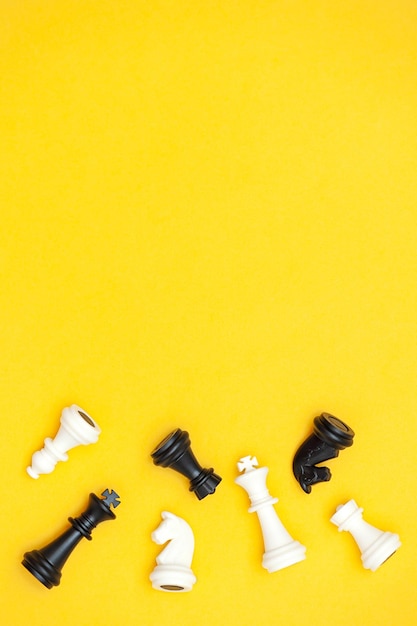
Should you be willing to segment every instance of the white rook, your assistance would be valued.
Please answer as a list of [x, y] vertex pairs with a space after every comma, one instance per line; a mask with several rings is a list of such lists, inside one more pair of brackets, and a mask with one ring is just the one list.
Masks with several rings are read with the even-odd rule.
[[44, 439], [44, 445], [43, 449], [35, 452], [32, 457], [31, 466], [27, 467], [27, 473], [33, 478], [38, 479], [40, 474], [47, 474], [53, 471], [58, 461], [67, 461], [68, 458], [67, 451], [79, 445], [86, 445], [97, 442], [101, 430], [97, 423], [80, 407], [74, 404], [63, 409], [60, 420], [61, 425], [54, 439], [48, 438]]
[[363, 508], [359, 508], [353, 499], [344, 504], [338, 506], [336, 512], [332, 517], [330, 521], [337, 526], [339, 531], [346, 531], [350, 532], [357, 544], [362, 554], [361, 558], [364, 568], [374, 571], [388, 559], [401, 545], [398, 534], [381, 531], [362, 519]]
[[258, 464], [256, 457], [245, 456], [237, 464], [239, 471], [243, 473], [235, 479], [236, 483], [245, 489], [249, 496], [251, 504], [249, 512], [256, 512], [262, 529], [265, 551], [263, 556], [262, 565], [270, 573], [274, 572], [294, 564], [305, 559], [306, 548], [300, 543], [294, 540], [284, 527], [273, 506], [279, 499], [271, 496], [266, 485], [266, 479], [268, 472], [268, 467], [255, 468]]

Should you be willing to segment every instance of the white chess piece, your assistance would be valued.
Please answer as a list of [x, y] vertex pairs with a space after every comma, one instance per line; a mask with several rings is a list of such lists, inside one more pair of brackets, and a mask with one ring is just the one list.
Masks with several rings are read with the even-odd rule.
[[156, 566], [150, 576], [153, 589], [171, 592], [183, 592], [190, 591], [197, 579], [191, 569], [191, 565], [194, 549], [194, 536], [191, 528], [186, 521], [170, 512], [164, 511], [161, 515], [163, 520], [151, 536], [153, 541], [158, 544], [169, 543], [156, 558]]
[[246, 490], [252, 503], [249, 512], [256, 512], [262, 529], [265, 551], [263, 556], [262, 565], [271, 573], [287, 567], [305, 559], [306, 548], [300, 543], [292, 538], [281, 522], [273, 506], [279, 499], [270, 495], [266, 483], [268, 467], [255, 468], [258, 464], [256, 457], [247, 456], [240, 459], [237, 465], [240, 472], [245, 472], [236, 478], [235, 482]]
[[363, 508], [359, 508], [353, 499], [344, 504], [338, 506], [336, 512], [332, 517], [330, 521], [337, 526], [339, 531], [349, 531], [355, 540], [362, 554], [362, 563], [365, 568], [374, 571], [388, 559], [401, 545], [398, 534], [382, 531], [363, 520], [362, 516]]
[[97, 423], [82, 409], [78, 406], [74, 404], [69, 407], [64, 408], [60, 420], [61, 425], [54, 439], [48, 438], [44, 440], [44, 448], [34, 453], [32, 457], [31, 466], [27, 467], [27, 473], [33, 478], [38, 479], [40, 474], [47, 474], [53, 471], [58, 461], [67, 461], [68, 458], [67, 451], [81, 444], [86, 445], [97, 442], [101, 430]]

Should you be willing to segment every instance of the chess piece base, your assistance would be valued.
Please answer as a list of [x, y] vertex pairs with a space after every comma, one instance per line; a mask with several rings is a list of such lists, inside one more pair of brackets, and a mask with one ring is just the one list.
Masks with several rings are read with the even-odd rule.
[[353, 445], [354, 432], [348, 425], [338, 418], [324, 411], [320, 416], [315, 417], [313, 423], [313, 432], [317, 437], [331, 446], [338, 450], [342, 450]]
[[270, 573], [283, 569], [306, 559], [305, 558], [306, 548], [300, 542], [293, 540], [292, 542], [264, 553], [262, 562], [262, 566]]
[[150, 576], [153, 588], [158, 590], [170, 592], [186, 592], [191, 590], [197, 579], [190, 568], [177, 565], [160, 564], [155, 567]]
[[380, 567], [390, 556], [392, 556], [401, 545], [399, 535], [391, 532], [384, 532], [365, 552], [361, 557], [364, 568], [374, 571]]
[[37, 550], [33, 550], [24, 554], [24, 558], [22, 562], [23, 566], [45, 586], [49, 589], [60, 584], [61, 572], [56, 568], [45, 558], [41, 552]]

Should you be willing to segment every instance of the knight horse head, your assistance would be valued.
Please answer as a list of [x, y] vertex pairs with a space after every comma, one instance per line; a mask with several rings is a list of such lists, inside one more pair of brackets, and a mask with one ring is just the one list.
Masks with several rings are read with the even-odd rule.
[[157, 557], [156, 561], [158, 565], [179, 564], [185, 567], [190, 567], [192, 560], [194, 549], [194, 537], [191, 529], [187, 522], [181, 518], [167, 511], [160, 513], [163, 520], [151, 536], [154, 542], [161, 545], [169, 541], [168, 544]]
[[317, 464], [335, 458], [339, 455], [339, 451], [353, 444], [354, 431], [349, 426], [333, 415], [326, 413], [322, 413], [321, 415], [314, 418], [314, 423], [313, 432], [298, 449], [293, 460], [293, 473], [305, 493], [311, 493], [312, 485], [317, 483], [330, 481], [331, 476], [331, 472], [329, 468], [325, 466], [317, 466]]

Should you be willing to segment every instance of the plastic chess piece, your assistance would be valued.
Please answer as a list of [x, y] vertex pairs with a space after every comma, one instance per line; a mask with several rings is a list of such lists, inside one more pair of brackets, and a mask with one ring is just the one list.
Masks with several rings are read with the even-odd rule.
[[364, 567], [373, 571], [379, 568], [401, 545], [399, 535], [389, 532], [383, 532], [362, 519], [363, 508], [359, 508], [353, 499], [344, 504], [338, 506], [336, 512], [332, 517], [330, 521], [337, 526], [339, 531], [347, 531], [351, 533], [362, 554], [361, 558]]
[[61, 425], [54, 439], [48, 438], [44, 439], [44, 448], [34, 453], [32, 457], [31, 466], [27, 467], [27, 473], [33, 478], [38, 479], [40, 474], [47, 474], [53, 471], [58, 461], [68, 461], [67, 451], [79, 445], [88, 445], [97, 441], [101, 432], [101, 430], [97, 423], [80, 407], [74, 404], [63, 409], [60, 420]]
[[177, 428], [158, 444], [151, 454], [154, 464], [164, 467], [170, 467], [188, 478], [190, 482], [189, 490], [195, 493], [199, 501], [210, 494], [214, 493], [217, 486], [221, 482], [221, 477], [214, 473], [213, 468], [205, 469], [199, 464], [190, 447], [191, 443], [188, 432], [182, 430]]
[[150, 576], [153, 589], [171, 592], [183, 592], [190, 591], [197, 579], [191, 569], [191, 565], [194, 549], [194, 536], [191, 528], [186, 521], [170, 512], [164, 511], [161, 515], [163, 520], [151, 536], [153, 541], [160, 545], [169, 542], [156, 559], [157, 564]]
[[328, 413], [322, 413], [321, 415], [314, 418], [314, 423], [313, 434], [307, 438], [297, 451], [294, 457], [293, 464], [293, 473], [303, 490], [307, 493], [311, 493], [311, 486], [316, 483], [329, 481], [331, 477], [331, 473], [329, 467], [316, 467], [316, 464], [339, 456], [339, 451], [353, 445], [354, 432], [349, 426], [336, 417]]
[[270, 573], [274, 572], [294, 564], [305, 559], [306, 548], [300, 543], [292, 538], [283, 525], [273, 506], [279, 499], [271, 496], [266, 485], [266, 479], [268, 472], [268, 467], [255, 468], [258, 464], [256, 457], [247, 456], [240, 459], [237, 465], [239, 470], [242, 474], [236, 478], [235, 482], [246, 490], [252, 503], [249, 512], [256, 512], [262, 529], [265, 551], [263, 556], [262, 565]]
[[39, 581], [49, 589], [60, 584], [61, 570], [71, 553], [84, 536], [88, 540], [92, 539], [91, 532], [99, 523], [117, 518], [110, 507], [116, 508], [120, 503], [118, 493], [107, 489], [101, 494], [105, 499], [101, 499], [93, 493], [90, 494], [88, 508], [77, 518], [67, 518], [72, 526], [56, 539], [40, 550], [35, 550], [25, 553], [22, 563]]

